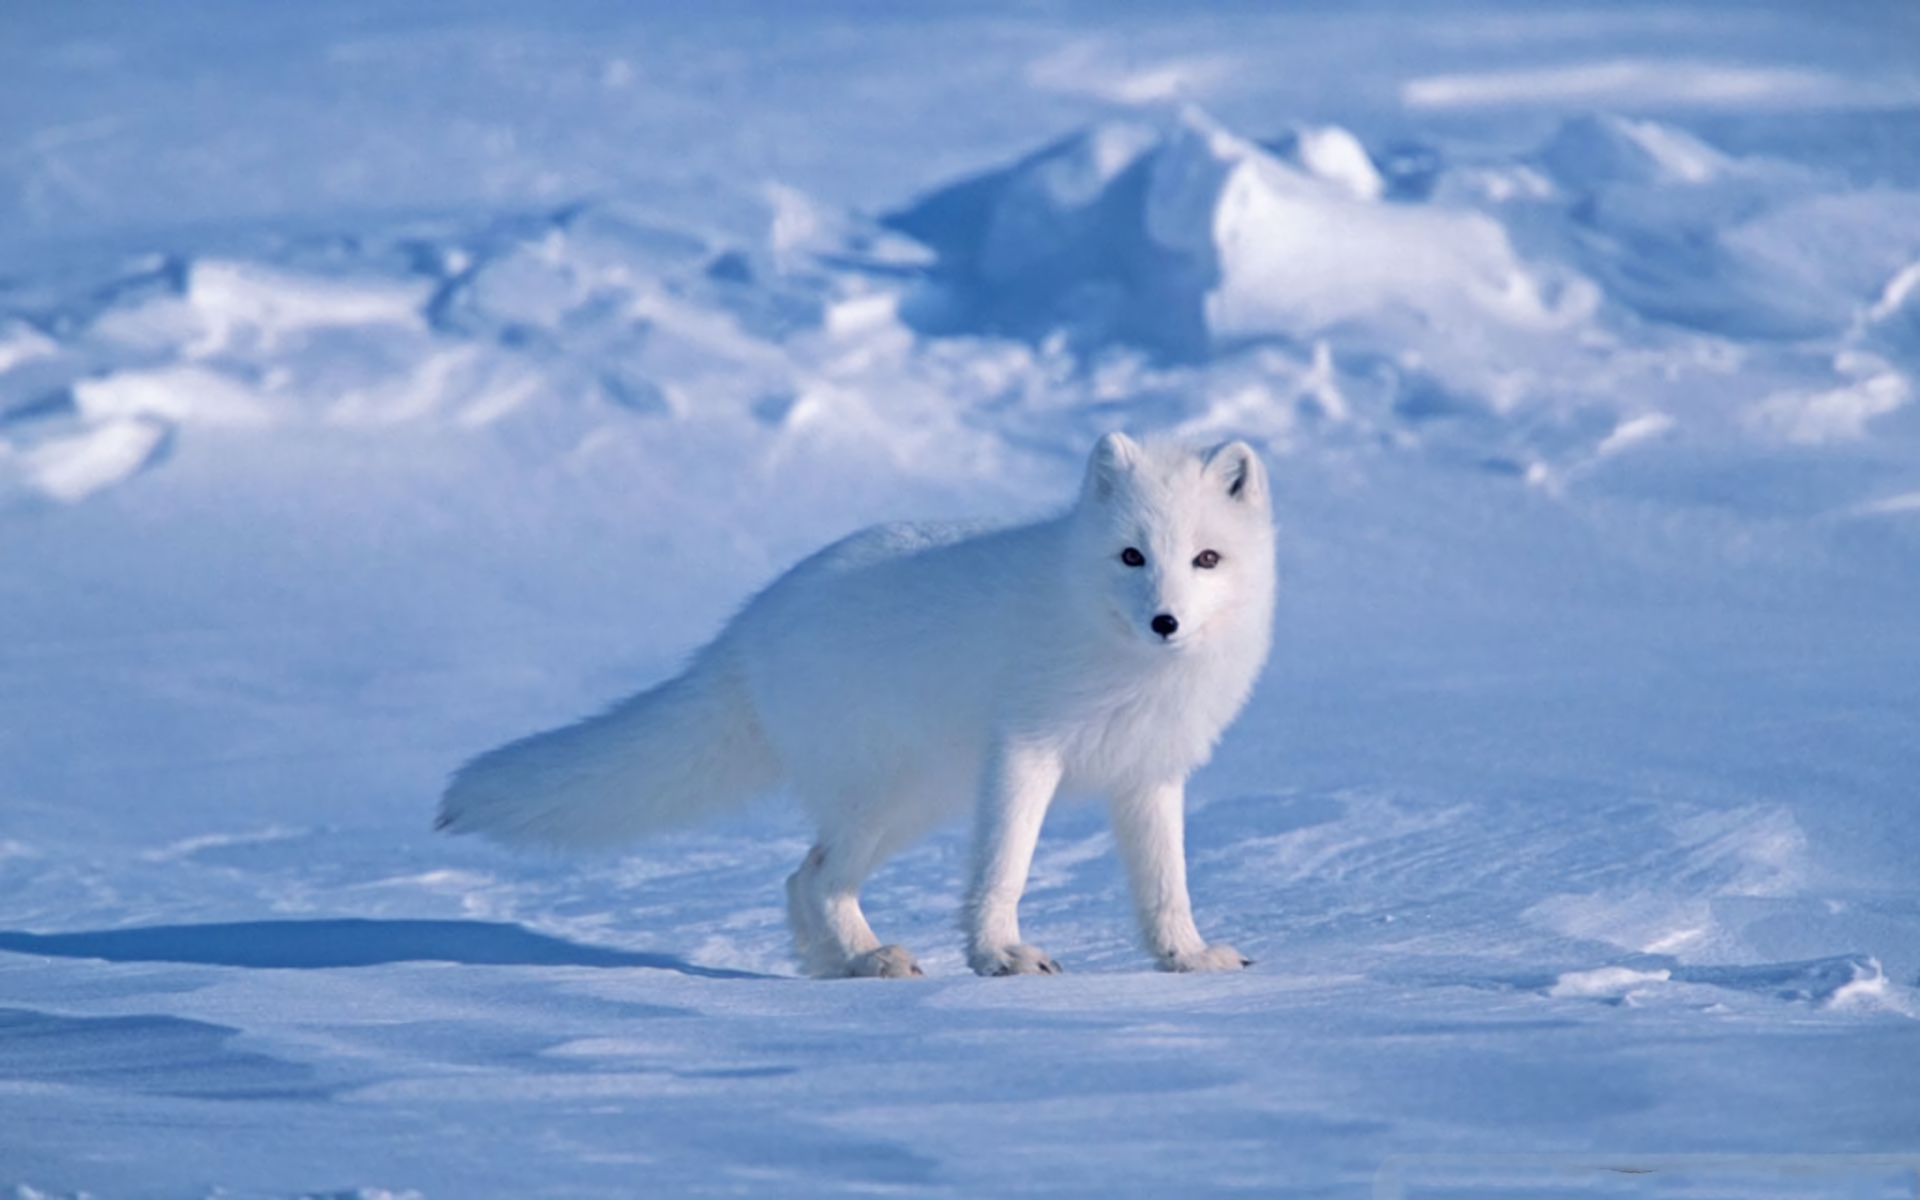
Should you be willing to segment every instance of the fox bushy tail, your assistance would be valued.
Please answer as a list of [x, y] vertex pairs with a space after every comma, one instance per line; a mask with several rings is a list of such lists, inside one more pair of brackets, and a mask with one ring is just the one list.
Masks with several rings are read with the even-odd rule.
[[478, 832], [505, 842], [568, 848], [603, 847], [683, 825], [737, 806], [779, 783], [781, 767], [762, 731], [738, 667], [724, 642], [704, 650], [685, 673], [575, 724], [524, 738], [478, 756], [456, 771], [442, 799], [435, 828], [453, 833]]

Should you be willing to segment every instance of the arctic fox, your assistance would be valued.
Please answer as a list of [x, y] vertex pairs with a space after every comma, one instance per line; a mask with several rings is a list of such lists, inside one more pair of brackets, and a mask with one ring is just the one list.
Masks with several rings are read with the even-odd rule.
[[859, 532], [805, 560], [753, 598], [683, 674], [578, 723], [483, 753], [456, 772], [442, 800], [437, 828], [550, 846], [602, 846], [689, 821], [788, 783], [818, 825], [818, 840], [785, 887], [797, 957], [812, 976], [920, 976], [913, 955], [874, 936], [858, 905], [858, 887], [876, 866], [945, 821], [972, 810], [975, 842], [964, 921], [969, 965], [982, 976], [1059, 972], [1054, 960], [1022, 939], [1016, 914], [1044, 816], [1057, 791], [1105, 794], [1147, 948], [1166, 971], [1237, 970], [1250, 961], [1229, 945], [1206, 943], [1191, 917], [1184, 851], [1184, 783], [1243, 705], [1268, 654], [1274, 590], [1274, 541], [1267, 478], [1258, 456], [1240, 441], [1204, 450], [1110, 433], [1096, 445], [1076, 505], [1057, 519], [1007, 529], [963, 524], [889, 524]]

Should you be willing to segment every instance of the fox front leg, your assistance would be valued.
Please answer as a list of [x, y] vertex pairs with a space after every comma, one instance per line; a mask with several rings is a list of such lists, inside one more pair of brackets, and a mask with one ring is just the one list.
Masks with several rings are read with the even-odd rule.
[[979, 975], [1058, 974], [1061, 968], [1043, 952], [1020, 941], [1017, 906], [1025, 887], [1040, 828], [1064, 772], [1058, 754], [1042, 748], [1002, 743], [990, 754], [976, 817], [972, 875], [966, 912], [969, 966]]
[[1126, 867], [1144, 941], [1162, 969], [1175, 972], [1237, 970], [1252, 962], [1229, 944], [1206, 944], [1194, 923], [1187, 884], [1184, 842], [1184, 783], [1178, 780], [1115, 794], [1109, 803], [1116, 841]]

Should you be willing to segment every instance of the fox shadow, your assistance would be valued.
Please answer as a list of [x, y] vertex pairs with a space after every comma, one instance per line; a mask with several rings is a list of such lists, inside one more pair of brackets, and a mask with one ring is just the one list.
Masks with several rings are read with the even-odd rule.
[[373, 966], [406, 962], [445, 962], [465, 965], [650, 968], [710, 979], [764, 979], [770, 976], [744, 971], [699, 966], [674, 955], [584, 945], [501, 922], [340, 918], [175, 925], [49, 934], [0, 930], [0, 950], [52, 957], [97, 959], [115, 962], [179, 963], [265, 969], [321, 969]]

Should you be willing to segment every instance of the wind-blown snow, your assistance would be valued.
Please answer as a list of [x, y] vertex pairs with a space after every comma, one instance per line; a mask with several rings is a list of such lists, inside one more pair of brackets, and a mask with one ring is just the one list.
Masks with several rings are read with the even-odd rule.
[[1696, 61], [1623, 58], [1471, 74], [1447, 74], [1411, 79], [1402, 87], [1402, 99], [1414, 110], [1494, 107], [1522, 103], [1638, 108], [1651, 105], [1716, 107], [1767, 104], [1794, 106], [1843, 106], [1911, 102], [1913, 94], [1897, 88], [1863, 88], [1829, 72], [1782, 66], [1745, 66]]
[[[0, 21], [0, 884], [0, 1185], [24, 1197], [1133, 1194], [1903, 1196], [1916, 1187], [1920, 842], [1920, 172], [1914, 20], [1899, 6], [1147, 10], [759, 10], [202, 4], [193, 23], [140, 7], [19, 9]], [[1030, 516], [1067, 502], [1092, 439], [1115, 427], [1255, 440], [1270, 458], [1281, 534], [1282, 596], [1271, 671], [1193, 791], [1188, 847], [1200, 924], [1258, 961], [1232, 978], [1149, 974], [1099, 806], [1061, 805], [1036, 856], [1022, 927], [1068, 969], [1063, 979], [975, 980], [954, 933], [966, 831], [947, 830], [880, 871], [866, 893], [875, 927], [921, 957], [926, 982], [818, 984], [793, 978], [780, 886], [810, 842], [784, 806], [596, 858], [526, 858], [428, 833], [438, 788], [464, 758], [661, 680], [766, 579], [829, 539], [881, 518]]]

